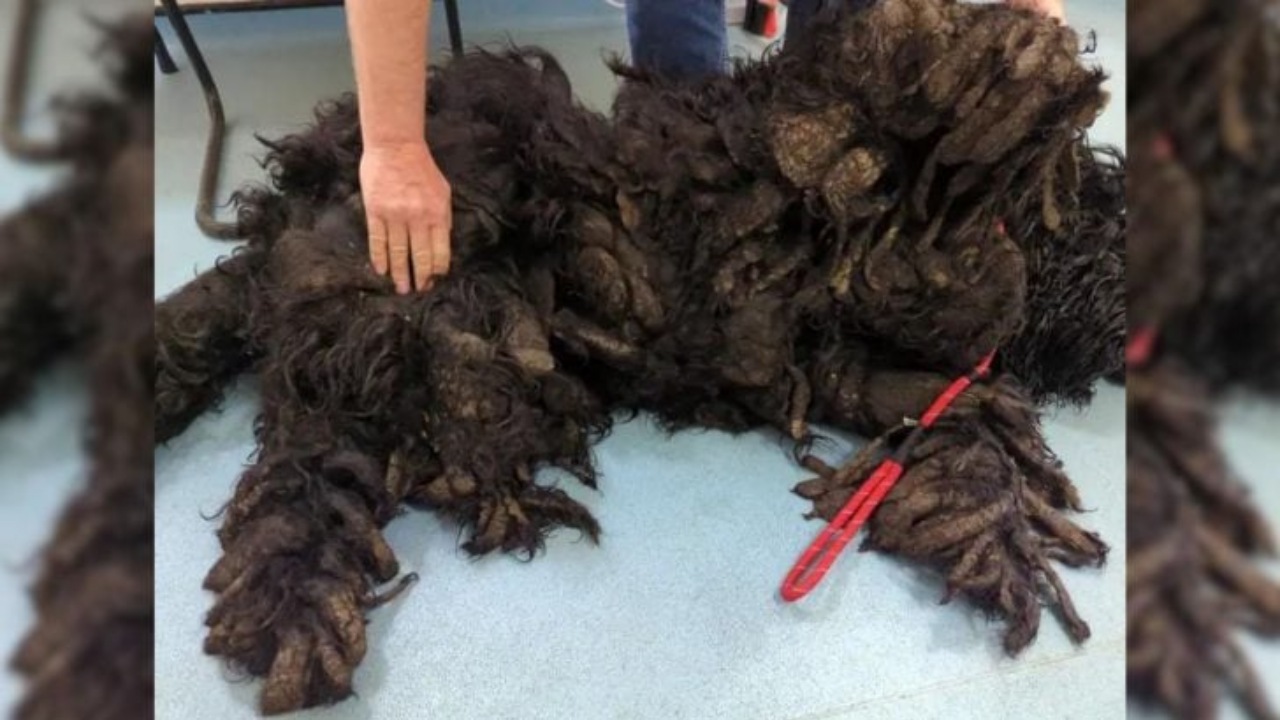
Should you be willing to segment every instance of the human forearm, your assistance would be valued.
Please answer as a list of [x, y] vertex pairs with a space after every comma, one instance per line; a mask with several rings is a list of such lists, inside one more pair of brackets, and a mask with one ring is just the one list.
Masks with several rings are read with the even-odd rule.
[[451, 193], [449, 185], [428, 150], [425, 133], [426, 58], [431, 0], [347, 0], [348, 27], [352, 43], [364, 147], [360, 170], [371, 264], [378, 273], [390, 275], [399, 293], [429, 288], [433, 277], [447, 272], [450, 263]]
[[431, 0], [348, 0], [346, 9], [349, 32], [352, 44], [356, 81], [365, 146], [398, 146], [424, 142], [427, 39], [429, 27]]

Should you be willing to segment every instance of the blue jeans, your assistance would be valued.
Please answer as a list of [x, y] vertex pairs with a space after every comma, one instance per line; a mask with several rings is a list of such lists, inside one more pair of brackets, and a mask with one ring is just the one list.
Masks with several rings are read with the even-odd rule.
[[[727, 40], [724, 0], [626, 0], [626, 16], [633, 64], [656, 74], [681, 79], [694, 80], [723, 72], [727, 62]], [[821, 9], [846, 0], [789, 0], [785, 42], [793, 41], [810, 17]], [[869, 5], [868, 0], [852, 0], [854, 5]]]

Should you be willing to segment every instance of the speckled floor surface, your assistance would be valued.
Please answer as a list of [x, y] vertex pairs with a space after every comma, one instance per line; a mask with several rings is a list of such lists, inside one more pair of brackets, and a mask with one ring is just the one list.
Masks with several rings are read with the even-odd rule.
[[[532, 564], [497, 556], [469, 562], [457, 548], [457, 530], [426, 514], [411, 513], [393, 522], [387, 533], [405, 569], [423, 578], [405, 597], [371, 616], [369, 656], [355, 678], [360, 697], [305, 718], [990, 718], [1015, 717], [1112, 718], [1124, 715], [1124, 554], [1104, 569], [1065, 572], [1065, 579], [1094, 630], [1094, 639], [1077, 649], [1049, 617], [1036, 644], [1015, 662], [1002, 656], [997, 627], [964, 605], [938, 607], [939, 585], [915, 569], [876, 555], [847, 555], [815, 594], [797, 606], [781, 604], [776, 587], [798, 553], [821, 527], [801, 517], [806, 505], [788, 491], [803, 476], [779, 441], [765, 434], [685, 433], [668, 438], [644, 418], [620, 426], [596, 451], [603, 477], [599, 494], [565, 485], [597, 515], [606, 533], [598, 548], [561, 533]], [[256, 391], [253, 380], [241, 382], [220, 414], [206, 416], [157, 456], [157, 718], [252, 718], [257, 685], [230, 681], [220, 663], [201, 655], [202, 619], [212, 597], [199, 588], [202, 575], [218, 555], [214, 524], [201, 519], [224, 503], [250, 450]], [[330, 11], [294, 11], [269, 15], [197, 19], [194, 24], [223, 88], [232, 127], [223, 189], [261, 177], [251, 133], [277, 134], [306, 121], [314, 101], [351, 88], [351, 71], [340, 16]], [[157, 76], [157, 293], [170, 291], [230, 249], [201, 237], [190, 218], [206, 122], [193, 75]], [[1105, 386], [1088, 412], [1056, 412], [1047, 423], [1049, 437], [1093, 510], [1081, 520], [1116, 544], [1123, 541], [1123, 391]], [[599, 60], [602, 48], [625, 49], [619, 11], [581, 1], [581, 19], [468, 18], [469, 41], [488, 42], [508, 32], [517, 42], [544, 44], [562, 59], [581, 96], [596, 105], [606, 103], [613, 87]], [[1076, 24], [1098, 30], [1100, 60], [1112, 71], [1114, 95], [1123, 98], [1122, 4], [1080, 1], [1072, 10]], [[1123, 112], [1117, 104], [1097, 129], [1100, 139], [1122, 142]], [[759, 51], [750, 38], [733, 36], [741, 52]], [[837, 457], [852, 446], [846, 442], [830, 450]]]

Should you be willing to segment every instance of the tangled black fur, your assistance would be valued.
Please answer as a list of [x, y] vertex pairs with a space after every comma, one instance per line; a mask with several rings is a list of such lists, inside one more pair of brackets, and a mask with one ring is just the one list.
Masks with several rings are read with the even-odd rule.
[[66, 97], [56, 106], [60, 127], [56, 146], [69, 165], [67, 175], [54, 190], [0, 221], [0, 412], [11, 410], [26, 397], [35, 378], [60, 356], [73, 355], [83, 363], [91, 392], [86, 444], [90, 470], [85, 488], [64, 508], [49, 544], [41, 551], [38, 577], [31, 592], [36, 612], [35, 624], [12, 659], [13, 668], [27, 681], [25, 693], [13, 716], [19, 720], [151, 718], [153, 711], [153, 628], [152, 359], [153, 140], [152, 136], [151, 19], [146, 16], [107, 26], [103, 58], [113, 72], [111, 90]]
[[680, 85], [618, 65], [622, 86], [609, 117], [579, 107], [555, 58], [535, 48], [469, 55], [430, 73], [428, 107], [431, 149], [454, 189], [453, 268], [429, 293], [402, 297], [368, 267], [359, 192], [360, 120], [352, 97], [323, 104], [309, 130], [266, 143], [272, 184], [239, 193], [239, 223], [249, 242], [157, 306], [156, 436], [165, 441], [217, 402], [227, 382], [250, 368], [262, 374], [263, 411], [257, 425], [258, 454], [226, 508], [219, 534], [225, 553], [205, 580], [216, 593], [205, 649], [265, 678], [262, 709], [277, 713], [346, 697], [365, 649], [364, 612], [381, 601], [373, 589], [399, 572], [380, 530], [406, 501], [442, 512], [470, 530], [466, 550], [533, 552], [553, 527], [567, 526], [597, 538], [597, 521], [561, 490], [537, 482], [538, 468], [559, 466], [594, 487], [590, 443], [608, 431], [615, 411], [653, 411], [668, 427], [775, 428], [803, 445], [817, 422], [881, 438], [844, 469], [813, 466], [820, 477], [797, 488], [828, 519], [863, 479], [867, 468], [954, 377], [997, 348], [1000, 378], [966, 392], [911, 456], [907, 473], [871, 523], [871, 544], [941, 569], [949, 587], [1009, 622], [1004, 645], [1014, 654], [1035, 638], [1042, 600], [1056, 605], [1075, 640], [1089, 635], [1050, 563], [1101, 564], [1107, 546], [1063, 517], [1080, 499], [1039, 433], [1035, 401], [1087, 401], [1094, 380], [1121, 368], [1124, 331], [1123, 162], [1117, 154], [1094, 152], [1083, 133], [1105, 104], [1101, 73], [1081, 66], [1075, 33], [1025, 11], [939, 0], [890, 0], [863, 12], [838, 11], [816, 21], [804, 43], [696, 85]]

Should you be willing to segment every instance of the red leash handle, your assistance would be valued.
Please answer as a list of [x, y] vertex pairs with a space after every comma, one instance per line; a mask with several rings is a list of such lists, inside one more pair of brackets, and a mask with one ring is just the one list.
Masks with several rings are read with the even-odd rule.
[[[903, 474], [905, 458], [892, 457], [884, 460], [805, 550], [784, 579], [780, 592], [785, 602], [794, 602], [804, 597], [822, 580], [846, 547]], [[953, 381], [933, 402], [912, 434], [917, 437], [922, 430], [933, 425], [939, 416], [976, 380], [988, 374], [995, 355], [993, 351], [984, 357], [970, 373]], [[914, 443], [909, 437], [898, 450], [901, 454]]]
[[788, 574], [781, 589], [781, 596], [788, 602], [793, 602], [805, 596], [821, 581], [841, 553], [902, 474], [903, 467], [891, 458], [881, 463], [872, 475], [843, 507], [832, 522], [827, 525], [804, 552]]

